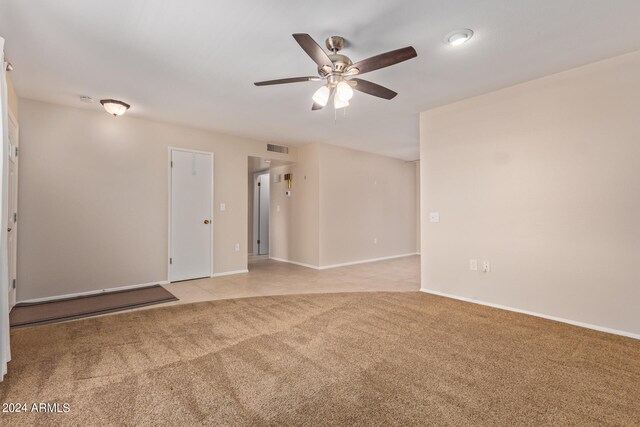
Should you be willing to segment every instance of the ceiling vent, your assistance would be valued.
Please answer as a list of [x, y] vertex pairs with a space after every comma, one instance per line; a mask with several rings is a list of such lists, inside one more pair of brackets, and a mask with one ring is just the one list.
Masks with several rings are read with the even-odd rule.
[[289, 150], [289, 148], [285, 146], [281, 146], [272, 144], [267, 144], [267, 151], [280, 153], [287, 154], [288, 154]]

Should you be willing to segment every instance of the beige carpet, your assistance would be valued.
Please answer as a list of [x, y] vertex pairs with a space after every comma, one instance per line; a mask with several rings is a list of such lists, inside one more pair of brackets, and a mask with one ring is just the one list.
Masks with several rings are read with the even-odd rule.
[[0, 384], [0, 402], [69, 402], [71, 411], [65, 414], [0, 414], [2, 425], [56, 424], [67, 425], [402, 425], [640, 425], [640, 342], [532, 317], [419, 293], [365, 293], [264, 297], [170, 306], [12, 331], [13, 362], [4, 383]]

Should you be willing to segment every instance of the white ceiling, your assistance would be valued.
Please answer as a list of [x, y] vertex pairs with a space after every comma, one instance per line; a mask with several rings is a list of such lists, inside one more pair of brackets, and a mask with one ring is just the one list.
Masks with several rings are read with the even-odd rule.
[[[133, 105], [128, 114], [285, 144], [326, 142], [407, 159], [417, 159], [419, 150], [418, 115], [420, 111], [616, 55], [640, 49], [640, 0], [389, 0], [312, 1], [185, 0], [181, 1], [135, 0], [2, 0], [0, 7], [0, 35], [6, 39], [6, 52], [15, 66], [14, 79], [18, 93], [23, 97], [85, 108], [100, 108], [79, 102], [78, 95], [120, 99]], [[308, 32], [322, 45], [328, 35], [343, 35], [350, 44], [343, 52], [355, 61], [393, 49], [413, 44], [419, 57], [363, 77], [399, 92], [395, 99], [387, 101], [356, 92], [344, 118], [340, 111], [336, 120], [332, 107], [319, 112], [311, 112], [311, 96], [320, 83], [314, 82], [255, 88], [253, 81], [315, 74], [315, 66], [290, 35], [297, 32]], [[476, 36], [468, 43], [455, 49], [441, 42], [444, 35], [454, 28], [473, 28]]]

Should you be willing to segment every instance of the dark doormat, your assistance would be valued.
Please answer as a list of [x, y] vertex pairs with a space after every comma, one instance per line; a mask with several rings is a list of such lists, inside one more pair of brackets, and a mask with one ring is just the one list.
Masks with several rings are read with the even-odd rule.
[[53, 323], [92, 316], [134, 308], [178, 300], [175, 296], [160, 285], [147, 286], [149, 287], [103, 293], [99, 294], [32, 303], [21, 303], [14, 306], [10, 313], [10, 327], [22, 327]]

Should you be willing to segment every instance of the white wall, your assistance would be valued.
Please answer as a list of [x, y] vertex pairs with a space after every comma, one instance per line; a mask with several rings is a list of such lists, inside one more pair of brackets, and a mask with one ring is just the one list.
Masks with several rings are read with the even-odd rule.
[[325, 144], [312, 144], [299, 148], [297, 164], [271, 169], [272, 175], [293, 173], [292, 197], [285, 197], [286, 183], [271, 183], [271, 257], [288, 260], [316, 267], [324, 267], [338, 264], [416, 253], [416, 169], [413, 163], [387, 157]]
[[[172, 146], [213, 152], [215, 156], [214, 177], [214, 241], [213, 264], [216, 273], [247, 269], [248, 156], [263, 156], [267, 153], [265, 143], [124, 116], [115, 118], [100, 110], [78, 109], [20, 99], [21, 142], [20, 193], [19, 205], [20, 225], [18, 264], [18, 299], [22, 300], [167, 280], [168, 182], [168, 147]], [[295, 159], [295, 149], [291, 156], [271, 154], [272, 158]], [[222, 201], [227, 204], [223, 213], [217, 208]], [[236, 243], [242, 246], [238, 253], [233, 249]]]
[[[422, 221], [422, 288], [640, 335], [640, 226], [640, 53], [635, 52], [425, 112], [421, 114]], [[486, 274], [469, 271], [468, 262], [471, 258], [492, 261], [492, 271]], [[439, 211], [441, 223], [428, 223], [428, 211]]]
[[320, 223], [320, 266], [324, 266], [406, 254], [416, 253], [416, 216], [415, 165], [411, 162], [326, 144], [321, 144], [320, 149]]
[[[319, 189], [319, 144], [310, 144], [298, 148], [297, 155], [298, 160], [295, 164], [271, 168], [270, 205], [270, 257], [313, 266], [319, 266], [319, 214], [320, 210]], [[290, 172], [293, 177], [291, 192], [291, 197], [286, 197], [287, 184], [284, 180], [277, 183], [272, 182], [274, 175], [283, 175]]]

